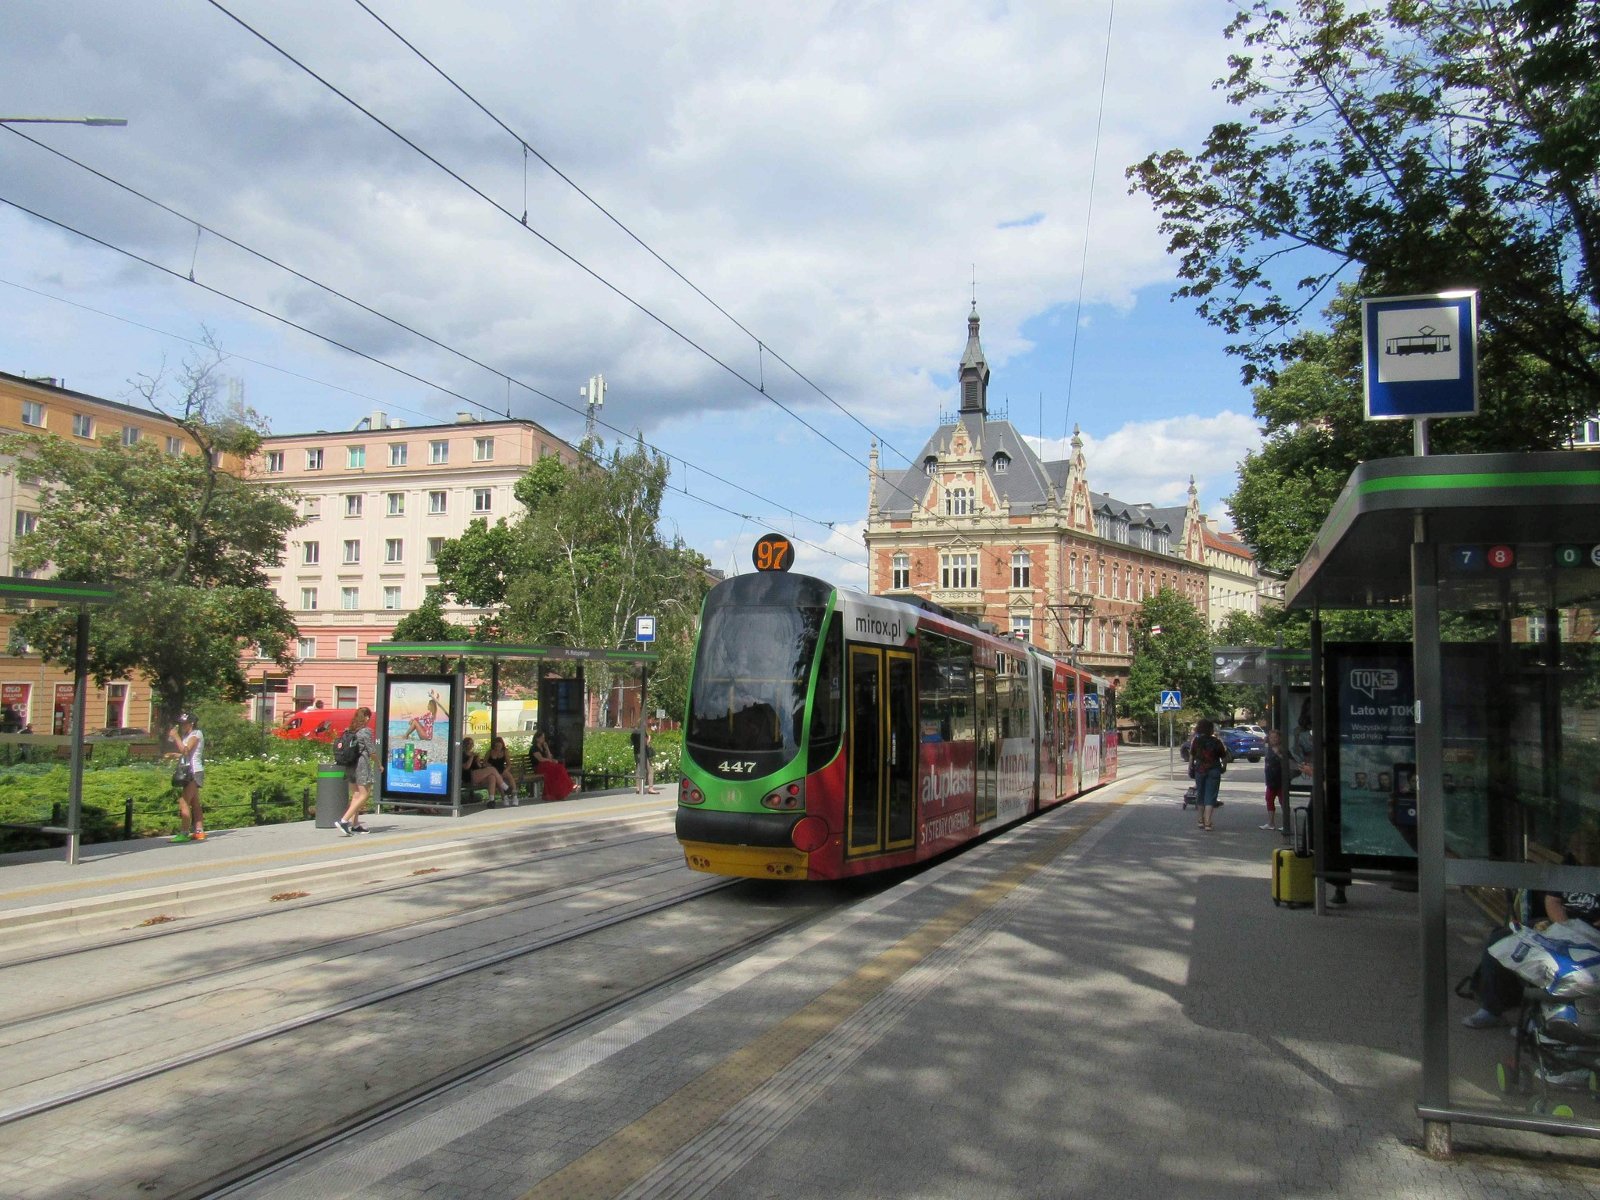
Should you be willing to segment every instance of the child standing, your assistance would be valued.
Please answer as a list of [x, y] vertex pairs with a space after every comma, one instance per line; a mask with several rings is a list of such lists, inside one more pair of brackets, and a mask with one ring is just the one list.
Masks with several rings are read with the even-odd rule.
[[1265, 801], [1267, 812], [1267, 822], [1260, 828], [1275, 831], [1278, 827], [1275, 818], [1275, 803], [1283, 801], [1284, 775], [1281, 748], [1281, 736], [1278, 730], [1272, 728], [1267, 735], [1264, 764], [1265, 784]]

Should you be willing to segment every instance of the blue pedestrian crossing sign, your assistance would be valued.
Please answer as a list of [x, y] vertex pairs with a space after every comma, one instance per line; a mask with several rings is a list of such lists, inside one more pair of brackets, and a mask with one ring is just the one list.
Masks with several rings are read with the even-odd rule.
[[1161, 690], [1158, 711], [1177, 711], [1182, 709], [1182, 695], [1180, 690]]

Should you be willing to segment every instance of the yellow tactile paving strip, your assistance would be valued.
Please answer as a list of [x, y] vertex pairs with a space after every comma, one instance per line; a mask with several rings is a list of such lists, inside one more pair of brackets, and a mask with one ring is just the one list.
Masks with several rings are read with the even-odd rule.
[[1148, 782], [1137, 790], [1108, 801], [1104, 810], [1091, 820], [1045, 843], [1024, 861], [931, 920], [812, 1001], [808, 1005], [686, 1085], [652, 1109], [525, 1193], [520, 1200], [610, 1200], [653, 1170], [669, 1156], [706, 1131], [728, 1111], [966, 927], [1041, 870], [1124, 803], [1158, 786]]
[[[39, 896], [67, 896], [114, 886], [134, 888], [190, 879], [211, 880], [285, 864], [308, 864], [338, 856], [348, 851], [348, 843], [341, 837], [323, 846], [307, 846], [285, 851], [212, 861], [201, 861], [190, 865], [119, 874], [111, 877], [89, 877], [76, 881], [58, 881], [30, 887], [0, 890], [0, 902], [11, 902]], [[450, 830], [455, 836], [439, 841], [439, 829], [425, 829], [410, 833], [383, 833], [382, 845], [387, 848], [434, 841], [442, 848], [468, 845], [482, 834], [501, 834], [552, 823], [570, 823], [593, 816], [666, 814], [676, 809], [675, 799], [669, 805], [656, 801], [630, 803], [475, 824], [470, 831]], [[373, 862], [381, 861], [380, 856], [370, 856]]]

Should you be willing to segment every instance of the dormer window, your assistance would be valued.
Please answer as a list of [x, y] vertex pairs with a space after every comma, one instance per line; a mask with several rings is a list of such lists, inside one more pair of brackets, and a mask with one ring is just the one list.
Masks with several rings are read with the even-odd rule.
[[967, 488], [952, 488], [947, 491], [945, 502], [946, 515], [955, 516], [962, 516], [969, 515], [971, 508], [971, 494]]
[[936, 456], [930, 455], [924, 459], [923, 466], [925, 473], [931, 477], [935, 472], [937, 464], [937, 460]]
[[1002, 451], [995, 454], [992, 461], [993, 472], [997, 475], [1005, 474], [1008, 470], [1011, 461], [1009, 456]]

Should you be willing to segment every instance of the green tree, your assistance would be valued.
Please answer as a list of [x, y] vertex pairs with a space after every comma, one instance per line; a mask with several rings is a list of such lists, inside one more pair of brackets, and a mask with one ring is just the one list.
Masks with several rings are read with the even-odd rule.
[[[88, 447], [44, 434], [0, 438], [7, 471], [38, 486], [38, 526], [13, 544], [14, 562], [20, 571], [52, 574], [61, 579], [115, 585], [118, 599], [93, 613], [88, 660], [92, 676], [101, 684], [137, 671], [149, 678], [161, 726], [201, 697], [243, 701], [249, 692], [241, 656], [253, 653], [290, 668], [297, 627], [267, 583], [266, 568], [280, 563], [286, 534], [299, 523], [290, 492], [232, 474], [223, 463], [247, 463], [260, 445], [260, 422], [251, 411], [217, 403], [217, 369], [223, 360], [213, 345], [211, 358], [189, 360], [172, 382], [177, 396], [169, 413], [191, 436], [202, 452], [173, 455], [143, 440], [128, 447], [111, 435]], [[22, 615], [12, 629], [12, 652], [25, 643], [51, 661], [71, 667], [77, 638], [73, 612], [40, 609]], [[160, 409], [167, 391], [163, 372], [134, 384]]]
[[[478, 626], [480, 636], [510, 641], [582, 647], [620, 648], [634, 645], [635, 619], [642, 614], [657, 617], [657, 646], [671, 647], [690, 639], [708, 583], [704, 558], [677, 541], [667, 542], [658, 534], [660, 507], [668, 479], [668, 462], [638, 443], [602, 461], [597, 448], [586, 441], [576, 465], [549, 456], [530, 468], [514, 489], [522, 511], [513, 521], [474, 522], [461, 538], [446, 541], [437, 558], [441, 585], [458, 602], [484, 611]], [[652, 705], [681, 711], [687, 655], [668, 653], [652, 677]], [[607, 670], [591, 668], [585, 675], [591, 688], [603, 688], [611, 681]]]
[[1428, 293], [1451, 287], [1478, 286], [1485, 345], [1496, 360], [1481, 364], [1484, 380], [1521, 368], [1544, 389], [1521, 393], [1531, 440], [1551, 437], [1596, 408], [1600, 393], [1600, 192], [1593, 183], [1600, 174], [1600, 9], [1588, 0], [1392, 0], [1384, 5], [1349, 6], [1336, 0], [1248, 0], [1227, 29], [1240, 46], [1219, 86], [1246, 118], [1216, 125], [1196, 155], [1178, 149], [1152, 155], [1128, 170], [1135, 187], [1152, 197], [1180, 266], [1181, 294], [1195, 299], [1203, 316], [1241, 339], [1232, 349], [1245, 356], [1247, 382], [1300, 356], [1292, 341], [1301, 314], [1348, 268], [1356, 268], [1365, 295]]
[[1164, 588], [1143, 600], [1134, 622], [1136, 648], [1118, 705], [1122, 713], [1136, 717], [1145, 729], [1154, 729], [1160, 691], [1175, 688], [1182, 692], [1185, 714], [1214, 712], [1219, 697], [1211, 676], [1211, 640], [1205, 619], [1188, 599], [1173, 588]]

